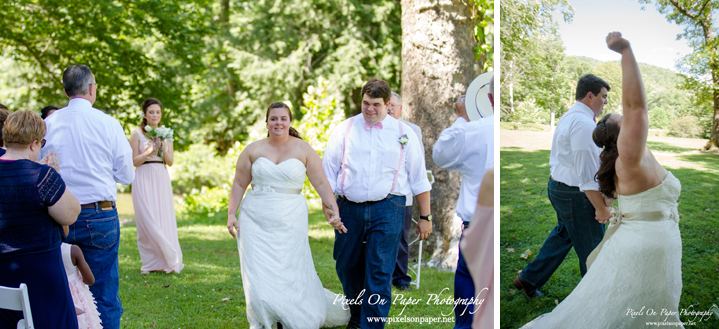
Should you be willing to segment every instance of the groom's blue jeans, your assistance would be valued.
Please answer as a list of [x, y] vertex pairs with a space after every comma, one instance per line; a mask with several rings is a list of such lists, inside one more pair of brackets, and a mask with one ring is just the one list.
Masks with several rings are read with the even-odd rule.
[[[337, 199], [342, 221], [347, 229], [347, 233], [340, 234], [335, 229], [335, 240], [333, 256], [336, 261], [336, 270], [346, 297], [357, 302], [361, 301], [361, 305], [350, 305], [351, 316], [350, 324], [359, 325], [363, 328], [384, 328], [384, 322], [369, 322], [366, 317], [387, 317], [391, 306], [391, 284], [405, 212], [405, 196], [399, 196], [389, 195], [386, 199], [372, 204], [351, 202], [341, 197]], [[361, 293], [362, 297], [358, 298]]]
[[581, 276], [584, 276], [587, 270], [586, 261], [589, 254], [601, 242], [604, 232], [604, 225], [599, 223], [595, 218], [595, 209], [584, 192], [579, 189], [554, 180], [550, 177], [548, 185], [548, 193], [549, 199], [557, 214], [558, 223], [548, 236], [535, 259], [527, 265], [520, 274], [522, 280], [529, 283], [538, 289], [544, 285], [559, 266], [573, 247], [578, 256]]
[[89, 287], [97, 303], [97, 307], [104, 328], [116, 329], [120, 327], [120, 320], [123, 310], [118, 294], [119, 284], [118, 252], [120, 232], [117, 210], [114, 206], [111, 210], [104, 210], [100, 208], [90, 209], [82, 209], [76, 222], [69, 227], [69, 233], [66, 240], [67, 243], [78, 245], [81, 249], [86, 260], [95, 278], [95, 283]]

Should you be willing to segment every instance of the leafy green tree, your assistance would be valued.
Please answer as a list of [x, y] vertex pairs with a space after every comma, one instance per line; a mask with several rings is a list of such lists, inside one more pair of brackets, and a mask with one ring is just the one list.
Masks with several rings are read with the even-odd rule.
[[[565, 109], [563, 97], [566, 93], [569, 76], [564, 73], [565, 59], [563, 47], [552, 14], [555, 9], [561, 11], [565, 21], [571, 21], [574, 12], [567, 0], [551, 0], [533, 1], [509, 0], [502, 2], [500, 35], [502, 44], [501, 55], [503, 71], [501, 86], [502, 99], [501, 108], [503, 121], [516, 121], [518, 115], [515, 111], [515, 105], [531, 97], [537, 105], [551, 112], [557, 111], [561, 112]], [[564, 93], [556, 90], [564, 90]]]
[[328, 92], [337, 99], [338, 108], [347, 114], [358, 113], [361, 85], [371, 77], [386, 79], [395, 90], [400, 89], [401, 57], [401, 27], [399, 2], [383, 0], [363, 1], [352, 0], [236, 1], [222, 0], [221, 16], [228, 20], [220, 24], [221, 30], [218, 40], [209, 40], [212, 55], [205, 58], [208, 69], [203, 78], [210, 82], [198, 88], [194, 99], [197, 110], [193, 121], [204, 130], [201, 138], [207, 141], [216, 141], [219, 149], [222, 153], [236, 140], [243, 140], [249, 134], [248, 127], [262, 115], [268, 104], [275, 101], [286, 101], [292, 104], [295, 116], [300, 119], [303, 115], [299, 109], [308, 86], [316, 84], [321, 76], [331, 83]]
[[[151, 0], [103, 1], [17, 0], [0, 2], [0, 44], [4, 50], [3, 55], [10, 58], [22, 68], [21, 80], [30, 86], [30, 92], [9, 102], [14, 109], [40, 110], [27, 105], [42, 106], [47, 104], [64, 105], [68, 101], [62, 91], [61, 74], [68, 65], [85, 64], [91, 68], [100, 87], [96, 107], [116, 117], [125, 124], [126, 132], [139, 122], [139, 105], [146, 96], [160, 98], [167, 109], [165, 120], [173, 124], [188, 111], [190, 83], [186, 77], [200, 70], [204, 36], [212, 33], [209, 0], [183, 0], [161, 1]], [[177, 144], [184, 144], [181, 135]]]
[[687, 40], [694, 51], [682, 59], [681, 66], [683, 70], [693, 76], [698, 77], [707, 75], [711, 77], [711, 83], [701, 85], [701, 92], [709, 88], [713, 99], [711, 118], [711, 130], [710, 139], [704, 149], [718, 148], [719, 136], [719, 43], [713, 14], [719, 7], [719, 0], [704, 0], [700, 1], [690, 0], [639, 0], [639, 3], [654, 4], [660, 13], [664, 14], [668, 20], [684, 27], [684, 33], [678, 35]]

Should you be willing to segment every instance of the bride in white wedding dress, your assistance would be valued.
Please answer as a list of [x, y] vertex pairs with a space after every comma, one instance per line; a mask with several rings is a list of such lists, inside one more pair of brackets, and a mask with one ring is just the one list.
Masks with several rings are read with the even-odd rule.
[[[291, 111], [283, 102], [270, 104], [266, 116], [269, 133], [268, 137], [247, 146], [238, 158], [235, 177], [230, 196], [228, 215], [228, 230], [235, 238], [237, 231], [243, 286], [247, 308], [247, 318], [251, 328], [289, 328], [304, 329], [341, 326], [348, 323], [350, 317], [349, 308], [342, 305], [342, 297], [324, 288], [315, 270], [308, 239], [308, 211], [306, 201], [301, 192], [306, 174], [325, 204], [330, 208], [325, 214], [329, 223], [341, 233], [347, 232], [338, 215], [338, 208], [329, 184], [322, 170], [320, 157], [312, 147], [301, 139], [296, 131], [290, 127]], [[243, 199], [243, 193], [251, 182], [252, 188]], [[235, 217], [241, 201], [240, 216]]]
[[646, 145], [648, 130], [648, 116], [644, 91], [638, 66], [629, 43], [616, 31], [607, 36], [607, 44], [610, 49], [621, 54], [623, 115], [608, 114], [598, 122], [593, 134], [594, 143], [603, 148], [600, 169], [596, 175], [603, 195], [618, 196], [618, 213], [613, 217], [602, 242], [589, 256], [587, 262], [588, 271], [571, 294], [552, 311], [537, 318], [521, 328], [635, 328], [656, 327], [660, 324], [683, 328], [678, 310], [682, 287], [681, 270], [682, 244], [678, 224], [677, 200], [681, 191], [680, 181], [658, 163]]

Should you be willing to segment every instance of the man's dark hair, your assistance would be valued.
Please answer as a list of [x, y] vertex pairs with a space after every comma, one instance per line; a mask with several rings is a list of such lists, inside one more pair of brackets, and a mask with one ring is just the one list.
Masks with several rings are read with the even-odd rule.
[[80, 96], [88, 94], [90, 84], [95, 83], [92, 73], [89, 67], [85, 65], [71, 65], [64, 71], [62, 79], [63, 81], [63, 87], [68, 97]]
[[391, 97], [391, 90], [389, 85], [385, 80], [374, 78], [365, 83], [362, 89], [361, 94], [363, 97], [366, 93], [370, 98], [382, 98], [385, 103], [389, 102]]
[[594, 95], [599, 95], [602, 88], [606, 88], [609, 92], [611, 89], [609, 84], [602, 79], [592, 74], [587, 74], [580, 78], [577, 84], [575, 99], [578, 101], [580, 101], [585, 98], [588, 92], [590, 92]]
[[53, 105], [48, 105], [41, 109], [41, 118], [44, 119], [49, 115], [49, 112], [54, 110], [58, 110], [58, 107], [57, 107]]

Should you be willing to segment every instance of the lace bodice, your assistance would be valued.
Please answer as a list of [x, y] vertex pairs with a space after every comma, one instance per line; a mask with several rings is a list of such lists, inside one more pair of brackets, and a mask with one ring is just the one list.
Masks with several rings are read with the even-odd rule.
[[283, 188], [302, 188], [305, 180], [306, 168], [303, 162], [295, 158], [291, 158], [277, 164], [264, 157], [258, 157], [252, 165], [252, 184], [259, 186], [267, 186]]
[[669, 171], [664, 180], [657, 186], [645, 191], [631, 195], [618, 195], [619, 210], [623, 213], [650, 212], [676, 209], [678, 205], [677, 201], [681, 193], [681, 182]]

